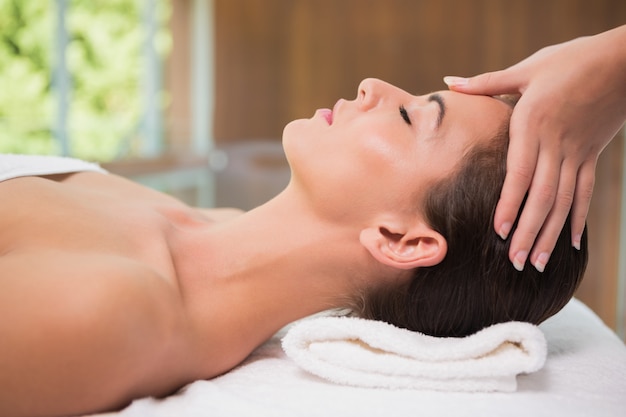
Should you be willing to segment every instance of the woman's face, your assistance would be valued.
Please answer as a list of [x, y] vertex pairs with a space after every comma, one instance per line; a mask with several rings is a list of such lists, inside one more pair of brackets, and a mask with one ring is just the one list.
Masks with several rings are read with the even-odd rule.
[[493, 138], [509, 120], [511, 109], [509, 105], [491, 97], [466, 95], [449, 91], [419, 96], [415, 96], [380, 80], [366, 79], [359, 86], [356, 99], [351, 101], [340, 99], [332, 109], [319, 109], [311, 119], [295, 120], [286, 126], [283, 133], [283, 146], [292, 171], [291, 187], [296, 187], [311, 199], [311, 204], [340, 216], [384, 210], [400, 210], [414, 211], [429, 183], [449, 175], [468, 149], [474, 144]]

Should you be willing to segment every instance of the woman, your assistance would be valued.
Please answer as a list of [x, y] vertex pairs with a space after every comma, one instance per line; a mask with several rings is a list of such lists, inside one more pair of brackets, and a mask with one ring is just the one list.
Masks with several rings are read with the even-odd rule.
[[[527, 319], [537, 322], [556, 312], [569, 300], [584, 270], [585, 246], [580, 253], [567, 244], [561, 260], [542, 274], [521, 275], [501, 256], [493, 256], [493, 244], [506, 252], [506, 245], [489, 228], [502, 179], [510, 105], [501, 100], [446, 91], [425, 96], [414, 96], [379, 80], [363, 80], [354, 101], [339, 100], [332, 110], [318, 110], [312, 118], [289, 123], [282, 134], [284, 147], [293, 175], [285, 190], [267, 203], [247, 213], [215, 222], [214, 213], [197, 211], [169, 197], [111, 175], [93, 172], [44, 177], [19, 177], [0, 183], [0, 277], [0, 312], [5, 319], [0, 326], [0, 415], [59, 415], [84, 413], [119, 408], [138, 396], [163, 396], [194, 380], [215, 377], [240, 363], [252, 350], [289, 322], [329, 308], [352, 307], [359, 313], [437, 335], [462, 335], [498, 321]], [[476, 295], [452, 291], [452, 304], [438, 305], [437, 287], [449, 288], [444, 276], [434, 277], [441, 265], [446, 274], [467, 270], [477, 273], [462, 279], [478, 281]], [[441, 325], [416, 321], [407, 311], [420, 311], [414, 303]], [[464, 311], [484, 311], [470, 324], [457, 320]], [[429, 281], [436, 288], [421, 290], [419, 281]], [[466, 174], [487, 180], [466, 182]], [[479, 250], [464, 254], [468, 243]], [[560, 271], [559, 265], [575, 265]]]

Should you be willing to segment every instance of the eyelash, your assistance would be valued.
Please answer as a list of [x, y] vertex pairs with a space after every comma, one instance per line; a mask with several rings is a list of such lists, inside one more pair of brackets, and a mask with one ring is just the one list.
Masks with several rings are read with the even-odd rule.
[[400, 113], [400, 114], [403, 119], [408, 125], [412, 125], [412, 124], [407, 111], [403, 105], [401, 105], [399, 109]]

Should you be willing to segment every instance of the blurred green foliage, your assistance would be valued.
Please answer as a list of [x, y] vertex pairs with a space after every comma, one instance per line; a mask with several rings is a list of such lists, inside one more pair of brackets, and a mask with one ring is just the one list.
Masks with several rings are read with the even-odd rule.
[[[145, 35], [141, 20], [144, 4], [143, 0], [68, 0], [67, 4], [66, 23], [68, 42], [65, 58], [70, 76], [70, 110], [67, 126], [72, 155], [80, 158], [105, 161], [130, 154], [138, 147], [138, 126], [142, 114], [141, 90], [144, 67], [142, 52]], [[52, 83], [55, 55], [56, 1], [12, 0], [0, 0], [0, 152], [54, 154], [61, 152], [53, 136], [53, 126], [58, 108]], [[165, 56], [169, 48], [169, 39], [165, 23], [168, 17], [168, 4], [164, 1], [158, 1], [159, 33], [154, 41], [161, 56]]]

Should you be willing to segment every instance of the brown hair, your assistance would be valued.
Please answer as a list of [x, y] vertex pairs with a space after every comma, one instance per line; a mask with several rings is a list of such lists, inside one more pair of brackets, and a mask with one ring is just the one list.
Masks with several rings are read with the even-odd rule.
[[435, 336], [464, 336], [496, 323], [510, 321], [523, 321], [537, 324], [556, 313], [571, 299], [583, 276], [587, 261], [587, 234], [583, 232], [580, 251], [571, 246], [569, 217], [559, 237], [554, 250], [544, 272], [540, 274], [528, 261], [522, 272], [516, 271], [507, 257], [511, 238], [517, 222], [507, 240], [503, 240], [493, 231], [493, 216], [505, 175], [508, 132], [504, 131], [488, 143], [479, 145], [470, 150], [453, 175], [434, 184], [424, 200], [422, 210], [429, 224], [446, 238], [448, 246], [446, 257], [439, 265], [416, 269], [409, 284], [400, 288], [377, 289], [365, 297], [361, 315], [368, 318], [385, 321], [397, 326]]

